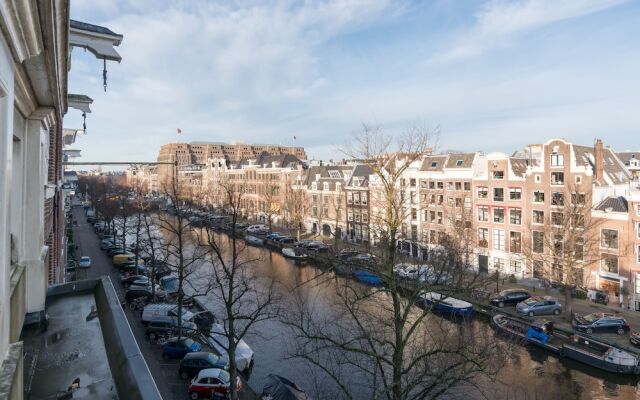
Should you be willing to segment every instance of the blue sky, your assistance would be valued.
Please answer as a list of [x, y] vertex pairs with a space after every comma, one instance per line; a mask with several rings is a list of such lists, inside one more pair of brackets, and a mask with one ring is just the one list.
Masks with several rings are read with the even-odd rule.
[[[476, 1], [468, 0], [399, 1], [383, 0], [268, 1], [74, 0], [71, 6], [72, 18], [105, 26], [124, 35], [121, 64], [109, 63], [109, 91], [102, 92], [102, 63], [81, 50], [74, 50], [68, 91], [88, 95], [95, 100], [87, 122], [89, 134], [78, 139], [74, 147], [82, 150], [83, 161], [116, 160], [154, 160], [162, 143], [201, 140], [292, 145], [294, 136], [313, 158], [343, 158], [339, 148], [364, 123], [379, 125], [393, 135], [415, 125], [441, 129], [437, 143], [439, 149], [498, 151], [511, 152], [525, 145], [558, 136], [589, 146], [597, 136], [618, 150], [640, 149], [640, 2], [620, 0], [564, 0]], [[65, 121], [66, 128], [81, 127], [79, 112], [71, 109]]]

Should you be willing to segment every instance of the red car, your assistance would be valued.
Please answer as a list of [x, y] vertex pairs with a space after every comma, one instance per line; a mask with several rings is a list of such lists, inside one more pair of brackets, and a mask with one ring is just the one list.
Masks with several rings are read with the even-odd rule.
[[[210, 399], [214, 393], [227, 397], [231, 390], [230, 377], [229, 373], [223, 369], [211, 368], [200, 370], [196, 377], [192, 380], [188, 390], [189, 396], [192, 399]], [[240, 379], [238, 376], [236, 383], [236, 391], [239, 392], [243, 386]]]

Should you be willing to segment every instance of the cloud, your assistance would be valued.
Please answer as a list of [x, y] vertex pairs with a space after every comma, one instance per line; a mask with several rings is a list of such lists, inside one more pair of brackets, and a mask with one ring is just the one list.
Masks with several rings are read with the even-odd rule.
[[569, 1], [547, 0], [520, 0], [514, 1], [494, 0], [485, 4], [475, 16], [475, 24], [473, 28], [463, 33], [450, 45], [448, 50], [437, 54], [428, 60], [428, 64], [439, 64], [455, 62], [480, 56], [493, 49], [512, 45], [521, 35], [564, 20], [572, 19], [596, 13], [619, 5], [629, 0], [573, 0]]

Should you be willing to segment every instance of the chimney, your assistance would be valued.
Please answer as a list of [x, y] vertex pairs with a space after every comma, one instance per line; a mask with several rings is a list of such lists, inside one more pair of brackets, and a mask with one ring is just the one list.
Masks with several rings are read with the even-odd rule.
[[594, 153], [595, 173], [596, 181], [600, 184], [604, 184], [603, 173], [603, 153], [604, 147], [603, 143], [601, 139], [596, 139], [594, 149]]

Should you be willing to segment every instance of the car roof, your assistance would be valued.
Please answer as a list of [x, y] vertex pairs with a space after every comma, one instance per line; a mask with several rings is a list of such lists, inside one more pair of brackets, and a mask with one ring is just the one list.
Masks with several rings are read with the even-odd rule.
[[184, 357], [184, 359], [204, 358], [208, 358], [212, 355], [217, 358], [219, 357], [214, 354], [209, 352], [188, 352]]
[[218, 378], [223, 370], [222, 369], [214, 368], [208, 368], [201, 370], [198, 374], [198, 378], [209, 377], [213, 377]]
[[82, 256], [81, 259], [90, 259], [90, 257], [88, 256]]

